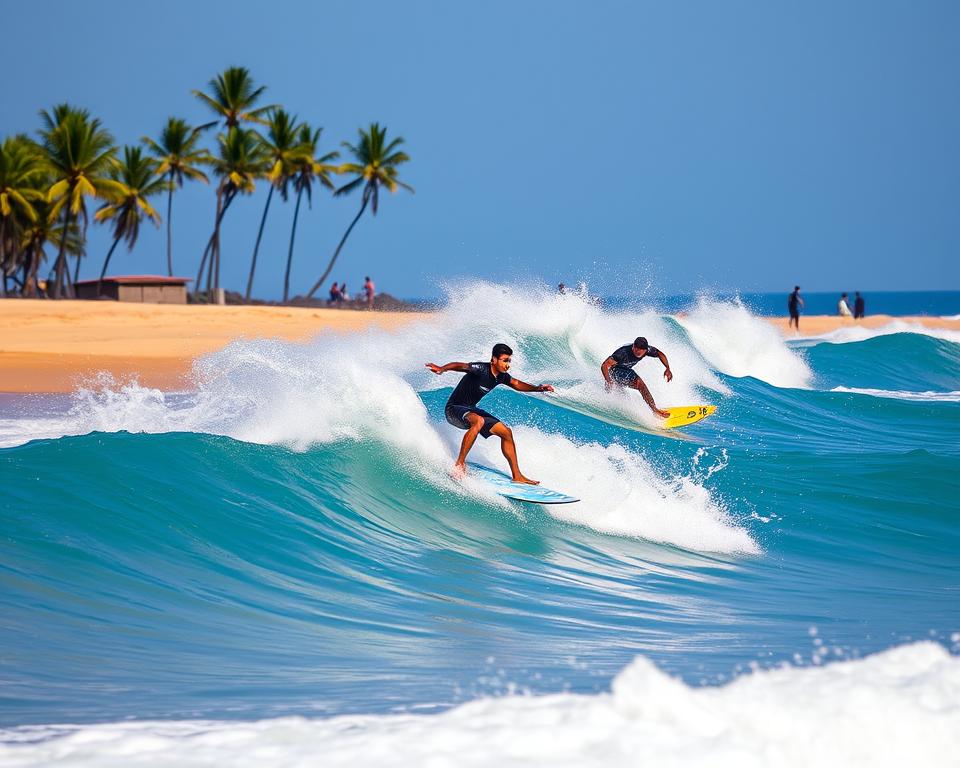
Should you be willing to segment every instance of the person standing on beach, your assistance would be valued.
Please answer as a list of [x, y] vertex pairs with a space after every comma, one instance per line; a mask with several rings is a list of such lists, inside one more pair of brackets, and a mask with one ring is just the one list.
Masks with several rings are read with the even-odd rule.
[[369, 276], [366, 276], [364, 286], [363, 288], [368, 309], [373, 309], [374, 298], [375, 294], [375, 285]]
[[865, 315], [865, 301], [858, 290], [855, 294], [855, 298], [853, 314], [854, 319], [862, 319]]
[[451, 362], [441, 366], [431, 363], [425, 364], [428, 369], [437, 375], [450, 371], [465, 373], [445, 405], [445, 419], [454, 427], [466, 431], [454, 469], [455, 476], [461, 477], [466, 474], [466, 458], [476, 440], [478, 434], [486, 439], [492, 434], [500, 437], [502, 453], [509, 463], [513, 482], [535, 485], [540, 482], [525, 477], [520, 471], [512, 430], [495, 416], [477, 407], [478, 401], [501, 383], [521, 392], [551, 392], [555, 389], [549, 384], [533, 385], [511, 377], [507, 372], [511, 365], [513, 351], [507, 344], [498, 343], [493, 346], [490, 362]]
[[838, 315], [843, 318], [848, 318], [853, 316], [847, 302], [848, 293], [842, 293], [840, 300], [838, 302]]
[[670, 417], [669, 412], [659, 409], [646, 385], [633, 369], [638, 362], [647, 357], [659, 359], [664, 366], [664, 377], [669, 383], [673, 377], [667, 358], [663, 352], [649, 345], [645, 337], [637, 337], [633, 343], [618, 348], [601, 364], [601, 370], [608, 392], [616, 385], [635, 389], [639, 391], [644, 400], [654, 413], [663, 418]]
[[328, 304], [332, 306], [340, 303], [341, 294], [340, 289], [336, 280], [332, 285], [329, 291], [329, 297]]
[[804, 306], [804, 302], [800, 294], [800, 286], [795, 286], [793, 292], [789, 295], [788, 302], [789, 320], [788, 327], [793, 326], [799, 332], [799, 317], [800, 311]]

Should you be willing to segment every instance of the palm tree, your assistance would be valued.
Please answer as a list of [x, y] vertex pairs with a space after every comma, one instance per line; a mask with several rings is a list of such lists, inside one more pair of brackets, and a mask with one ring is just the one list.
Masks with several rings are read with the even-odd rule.
[[266, 136], [259, 136], [269, 169], [266, 177], [270, 185], [255, 244], [245, 296], [246, 301], [250, 300], [259, 249], [267, 216], [274, 191], [279, 191], [282, 201], [287, 202], [289, 185], [295, 173], [295, 163], [304, 154], [304, 148], [298, 143], [298, 129], [296, 117], [279, 108], [271, 112]]
[[346, 195], [363, 185], [361, 207], [337, 247], [325, 271], [308, 293], [307, 298], [311, 298], [325, 281], [332, 270], [342, 248], [353, 228], [364, 212], [369, 202], [373, 215], [377, 214], [379, 190], [382, 185], [392, 192], [396, 192], [399, 186], [412, 192], [413, 188], [397, 179], [397, 166], [409, 161], [408, 155], [396, 149], [405, 141], [400, 137], [386, 143], [386, 127], [381, 128], [378, 123], [372, 123], [368, 131], [359, 130], [360, 141], [357, 147], [343, 141], [343, 146], [353, 154], [355, 162], [340, 165], [339, 172], [356, 174], [356, 178], [335, 191], [336, 196]]
[[105, 203], [95, 214], [95, 222], [113, 221], [114, 240], [107, 254], [97, 283], [96, 296], [100, 296], [101, 284], [114, 251], [121, 238], [125, 240], [131, 252], [138, 238], [140, 223], [146, 217], [159, 227], [160, 217], [148, 199], [168, 189], [171, 183], [159, 175], [156, 162], [143, 154], [140, 147], [126, 146], [124, 150], [124, 158], [119, 168], [114, 170], [113, 179], [123, 185], [123, 194]]
[[170, 117], [161, 133], [159, 142], [145, 136], [141, 139], [158, 161], [157, 174], [168, 177], [168, 193], [166, 223], [168, 276], [173, 276], [172, 253], [172, 198], [175, 188], [182, 188], [185, 178], [202, 181], [208, 184], [208, 178], [199, 166], [210, 163], [210, 153], [205, 149], [197, 147], [203, 127], [191, 127], [182, 119]]
[[315, 181], [331, 190], [335, 187], [330, 177], [338, 169], [329, 163], [339, 157], [339, 153], [335, 151], [316, 159], [316, 153], [322, 131], [322, 127], [313, 132], [308, 124], [301, 124], [298, 140], [305, 152], [295, 163], [296, 174], [293, 180], [297, 195], [289, 245], [284, 281], [283, 301], [287, 303], [289, 296], [289, 283], [298, 217], [302, 195], [306, 193], [309, 204], [312, 208], [312, 188]]
[[6, 296], [8, 276], [19, 268], [21, 231], [26, 226], [36, 221], [37, 215], [35, 205], [44, 199], [43, 193], [39, 187], [45, 181], [38, 148], [26, 135], [20, 135], [5, 138], [0, 145], [0, 269], [3, 273], [0, 285], [0, 295]]
[[[63, 104], [55, 106], [51, 113], [42, 110], [40, 114], [45, 126], [40, 132], [45, 164], [53, 182], [46, 196], [53, 205], [51, 213], [55, 218], [62, 210], [65, 232], [70, 232], [71, 222], [82, 216], [85, 228], [87, 220], [86, 197], [91, 196], [105, 198], [122, 193], [122, 186], [106, 176], [116, 164], [115, 148], [111, 134], [103, 128], [99, 120], [90, 117], [89, 112]], [[54, 298], [60, 298], [64, 284], [67, 238], [62, 237], [55, 267]], [[78, 255], [74, 282], [79, 278], [80, 255]]]
[[57, 217], [51, 214], [54, 205], [42, 199], [34, 205], [37, 215], [36, 219], [23, 229], [20, 245], [22, 255], [23, 287], [22, 291], [24, 296], [35, 296], [37, 288], [37, 276], [41, 263], [46, 260], [45, 246], [49, 242], [59, 250], [62, 246], [67, 255], [79, 257], [84, 253], [79, 222], [71, 221], [68, 236], [64, 238], [64, 224], [55, 222]]
[[266, 163], [262, 145], [255, 131], [235, 127], [218, 136], [219, 153], [212, 163], [214, 174], [220, 178], [217, 188], [217, 204], [214, 230], [203, 256], [198, 274], [195, 295], [199, 295], [201, 278], [208, 255], [210, 259], [208, 269], [207, 292], [219, 289], [220, 251], [220, 228], [223, 217], [238, 193], [251, 194], [255, 188], [255, 179], [266, 172]]
[[[253, 108], [265, 90], [265, 86], [256, 87], [249, 71], [243, 67], [231, 67], [208, 82], [212, 96], [197, 90], [193, 91], [194, 95], [217, 115], [218, 121], [223, 118], [227, 130], [237, 127], [243, 121], [264, 124], [263, 114], [274, 108], [274, 105]], [[211, 123], [202, 127], [206, 128], [216, 123]]]

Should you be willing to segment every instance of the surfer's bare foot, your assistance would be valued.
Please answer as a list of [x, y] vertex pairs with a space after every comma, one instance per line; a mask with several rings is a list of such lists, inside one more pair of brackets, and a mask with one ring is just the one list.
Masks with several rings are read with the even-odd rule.
[[655, 409], [655, 413], [662, 418], [669, 418], [671, 414], [667, 411], [658, 409]]
[[451, 476], [456, 480], [461, 480], [467, 475], [467, 470], [465, 464], [456, 463], [451, 472]]
[[540, 484], [540, 481], [534, 480], [529, 479], [522, 475], [517, 475], [512, 478], [512, 481], [516, 483], [525, 484], [536, 485]]

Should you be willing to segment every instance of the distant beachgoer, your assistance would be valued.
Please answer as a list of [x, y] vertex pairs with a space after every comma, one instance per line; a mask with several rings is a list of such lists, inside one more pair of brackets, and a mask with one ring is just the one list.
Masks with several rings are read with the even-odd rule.
[[375, 285], [369, 276], [366, 276], [363, 289], [368, 309], [372, 309], [373, 308], [375, 293]]
[[331, 287], [329, 293], [329, 298], [328, 303], [331, 305], [335, 305], [340, 303], [341, 295], [341, 290], [339, 287], [337, 282], [334, 282]]
[[562, 282], [558, 284], [558, 290], [559, 294], [565, 294], [566, 292], [566, 288], [565, 284]]
[[852, 317], [852, 313], [847, 302], [848, 293], [843, 293], [837, 305], [838, 315], [845, 318]]
[[865, 315], [865, 301], [858, 290], [855, 294], [855, 298], [853, 314], [855, 319], [862, 319]]
[[350, 301], [351, 299], [349, 292], [348, 292], [346, 283], [345, 282], [341, 284], [340, 293], [340, 297], [341, 301]]
[[800, 286], [795, 286], [793, 292], [789, 295], [788, 302], [789, 320], [788, 327], [792, 326], [799, 330], [799, 318], [800, 310], [804, 308], [804, 302], [800, 294]]
[[645, 337], [637, 337], [633, 343], [618, 348], [602, 363], [601, 370], [608, 392], [614, 385], [637, 389], [652, 411], [663, 418], [669, 418], [669, 412], [658, 409], [648, 388], [632, 368], [645, 357], [658, 358], [664, 366], [664, 377], [669, 383], [673, 377], [667, 358], [660, 350], [650, 346]]

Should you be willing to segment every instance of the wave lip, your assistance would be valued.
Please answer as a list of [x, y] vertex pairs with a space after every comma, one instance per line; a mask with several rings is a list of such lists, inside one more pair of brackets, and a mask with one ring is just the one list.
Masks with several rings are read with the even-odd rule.
[[184, 768], [222, 765], [243, 766], [311, 764], [322, 753], [324, 766], [378, 765], [384, 767], [418, 765], [441, 759], [462, 766], [512, 765], [629, 766], [640, 765], [742, 765], [746, 755], [763, 756], [763, 762], [784, 766], [832, 765], [949, 765], [960, 750], [960, 661], [934, 642], [922, 642], [889, 650], [861, 660], [843, 661], [820, 667], [790, 667], [752, 673], [721, 687], [690, 687], [662, 672], [650, 661], [640, 656], [614, 679], [611, 693], [593, 695], [512, 696], [474, 701], [438, 715], [343, 716], [327, 719], [286, 718], [242, 723], [199, 721], [122, 723], [88, 726], [38, 726], [0, 731], [0, 761], [19, 766], [63, 765], [114, 766], [119, 755], [129, 768], [178, 764]]

